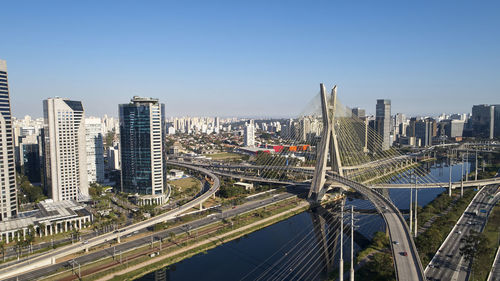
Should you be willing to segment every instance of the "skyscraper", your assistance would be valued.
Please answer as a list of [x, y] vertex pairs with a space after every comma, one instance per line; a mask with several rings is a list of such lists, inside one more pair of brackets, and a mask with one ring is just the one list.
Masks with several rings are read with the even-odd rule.
[[255, 131], [254, 120], [250, 120], [248, 124], [247, 122], [245, 125], [244, 132], [244, 146], [247, 147], [254, 147], [255, 145]]
[[10, 102], [10, 98], [8, 86], [7, 68], [6, 61], [0, 59], [0, 142], [0, 222], [17, 214], [17, 194], [15, 168], [15, 163], [13, 137]]
[[20, 165], [23, 173], [28, 179], [32, 183], [36, 183], [41, 182], [41, 173], [40, 169], [41, 165], [40, 158], [40, 145], [39, 143], [40, 139], [40, 135], [28, 135], [19, 137], [19, 147], [18, 156]]
[[382, 138], [382, 150], [386, 150], [390, 148], [390, 134], [391, 112], [391, 101], [384, 99], [378, 99], [376, 106], [376, 113], [375, 128], [376, 130]]
[[158, 99], [138, 97], [134, 96], [129, 104], [119, 104], [120, 132], [121, 174], [122, 192], [125, 192], [139, 195], [138, 199], [140, 204], [164, 204], [164, 193], [165, 177], [163, 160], [164, 138], [164, 104], [159, 103]]
[[100, 118], [85, 118], [86, 141], [87, 163], [87, 168], [88, 180], [89, 184], [92, 183], [102, 183], [104, 180], [104, 157], [103, 136], [103, 132], [102, 123]]
[[474, 134], [474, 136], [478, 137], [482, 137], [492, 139], [500, 136], [500, 105], [484, 105], [474, 105], [472, 108], [472, 112], [471, 123]]
[[219, 133], [220, 127], [220, 119], [219, 117], [215, 117], [214, 122], [214, 131], [217, 135]]
[[364, 120], [366, 116], [365, 111], [365, 110], [358, 107], [357, 108], [353, 108], [351, 109], [352, 115]]
[[86, 135], [84, 117], [84, 109], [81, 101], [74, 101], [57, 97], [48, 99], [43, 101], [44, 123], [44, 130], [43, 134], [44, 142], [44, 165], [46, 185], [49, 195], [54, 201], [71, 200], [82, 201], [88, 198], [88, 189], [86, 153]]
[[436, 124], [435, 120], [434, 120], [430, 118], [420, 120], [416, 121], [415, 126], [415, 137], [420, 140], [420, 145], [426, 147], [424, 146], [428, 146], [432, 145], [432, 139], [434, 135], [435, 137], [435, 130]]

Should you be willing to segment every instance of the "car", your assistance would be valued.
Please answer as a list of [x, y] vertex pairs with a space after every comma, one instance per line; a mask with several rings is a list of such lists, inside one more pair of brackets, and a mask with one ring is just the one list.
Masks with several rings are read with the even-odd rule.
[[393, 241], [393, 244], [397, 245], [401, 244], [397, 241]]
[[83, 242], [81, 243], [84, 244], [84, 245], [90, 243], [88, 242], [90, 241], [86, 240]]
[[235, 209], [236, 207], [237, 206], [233, 206], [232, 209]]
[[404, 256], [408, 256], [408, 253], [405, 251], [400, 253], [402, 254], [400, 255]]

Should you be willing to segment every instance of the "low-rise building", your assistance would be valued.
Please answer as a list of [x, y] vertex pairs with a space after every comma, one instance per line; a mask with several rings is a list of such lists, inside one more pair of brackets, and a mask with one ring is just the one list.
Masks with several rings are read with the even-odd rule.
[[22, 233], [22, 237], [26, 237], [31, 227], [35, 232], [35, 236], [42, 236], [55, 234], [69, 231], [74, 228], [77, 229], [85, 228], [92, 222], [93, 218], [91, 212], [83, 205], [71, 200], [67, 200], [55, 202], [50, 198], [37, 204], [38, 209], [19, 213], [15, 218], [0, 222], [0, 239], [8, 243], [18, 238], [22, 238], [18, 236]]

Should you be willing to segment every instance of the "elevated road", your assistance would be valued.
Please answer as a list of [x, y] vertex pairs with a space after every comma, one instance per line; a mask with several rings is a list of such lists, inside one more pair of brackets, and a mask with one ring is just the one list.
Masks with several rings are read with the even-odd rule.
[[[494, 177], [496, 178], [485, 179], [474, 181], [464, 181], [463, 184], [464, 187], [468, 187], [483, 186], [493, 184], [500, 184], [500, 177]], [[410, 187], [414, 188], [415, 186], [414, 184], [404, 183], [399, 184], [399, 183], [392, 184], [377, 184], [369, 186], [376, 189], [385, 188], [410, 188]], [[417, 184], [417, 188], [449, 188], [449, 182], [441, 182], [439, 183], [433, 183]], [[460, 182], [452, 182], [452, 189], [459, 188], [462, 183]]]
[[[423, 267], [422, 267], [417, 250], [407, 224], [399, 210], [391, 201], [372, 189], [364, 185], [348, 179], [335, 175], [329, 174], [328, 177], [336, 181], [352, 188], [364, 195], [373, 203], [375, 207], [383, 217], [386, 223], [389, 233], [391, 244], [392, 253], [395, 263], [396, 280], [412, 280], [421, 281], [425, 280]], [[396, 241], [397, 244], [391, 243]]]
[[[365, 185], [337, 175], [328, 170], [327, 178], [336, 182], [354, 189], [368, 198], [382, 215], [388, 228], [391, 241], [397, 241], [399, 244], [391, 244], [392, 251], [395, 262], [397, 280], [407, 280], [424, 281], [424, 271], [419, 258], [417, 250], [410, 232], [405, 220], [397, 207], [388, 199], [369, 187]], [[267, 169], [272, 170], [276, 167], [255, 166], [249, 165], [216, 165], [212, 168], [225, 168], [227, 171], [237, 169]], [[295, 167], [278, 166], [277, 169], [290, 170], [298, 172], [310, 173], [314, 170]], [[237, 178], [242, 178], [242, 175], [227, 172], [213, 171], [220, 175]], [[205, 163], [200, 165], [208, 168], [212, 166]], [[262, 180], [256, 177], [249, 177], [249, 179], [255, 179]], [[272, 181], [280, 182], [277, 179]]]
[[[170, 231], [177, 235], [198, 229], [221, 221], [225, 218], [232, 217], [256, 210], [273, 204], [280, 201], [287, 200], [296, 196], [296, 195], [288, 193], [285, 193], [274, 196], [248, 202], [233, 209], [229, 209], [224, 211], [219, 214], [215, 214], [175, 227], [140, 238], [114, 245], [105, 249], [96, 251], [79, 257], [74, 260], [79, 264], [84, 265], [105, 258], [109, 258], [115, 253], [118, 260], [119, 253], [129, 251], [151, 243], [151, 237], [154, 237], [155, 248], [158, 244], [158, 239], [168, 239]], [[0, 280], [11, 281], [26, 281], [35, 280], [54, 273], [58, 270], [64, 269], [69, 267], [69, 263], [66, 261], [28, 272], [24, 272], [9, 278]]]
[[220, 186], [219, 178], [209, 170], [199, 167], [194, 167], [186, 164], [178, 163], [169, 163], [167, 164], [175, 165], [193, 170], [205, 174], [211, 178], [214, 182], [210, 189], [198, 197], [179, 207], [168, 212], [132, 225], [119, 229], [114, 232], [101, 235], [90, 239], [85, 243], [77, 243], [59, 248], [25, 261], [0, 269], [0, 280], [4, 280], [9, 277], [17, 275], [22, 272], [35, 269], [56, 263], [56, 259], [72, 254], [84, 251], [90, 248], [107, 242], [114, 239], [120, 242], [120, 237], [131, 234], [134, 232], [174, 218], [184, 212], [202, 203], [217, 192]]

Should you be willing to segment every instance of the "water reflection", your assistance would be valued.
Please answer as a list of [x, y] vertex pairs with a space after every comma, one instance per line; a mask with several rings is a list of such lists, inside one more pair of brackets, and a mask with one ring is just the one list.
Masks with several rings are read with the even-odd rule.
[[[327, 272], [336, 269], [338, 265], [340, 247], [339, 242], [340, 238], [339, 203], [331, 205], [300, 214], [250, 234], [240, 239], [229, 242], [210, 250], [205, 254], [199, 254], [171, 266], [143, 276], [137, 280], [170, 280], [174, 281], [187, 280], [274, 280], [323, 280]], [[356, 215], [358, 227], [354, 235], [355, 239], [354, 249], [355, 253], [360, 249], [367, 246], [375, 231], [385, 231], [384, 221], [380, 215], [373, 213], [373, 205], [364, 199], [356, 198], [348, 198], [345, 203], [346, 209], [353, 205], [360, 213]], [[447, 182], [449, 174], [449, 165], [430, 163], [423, 167], [438, 181]], [[391, 189], [390, 194], [391, 198], [400, 209], [408, 209], [409, 189]], [[446, 189], [429, 189], [419, 191], [419, 202], [423, 207]], [[348, 238], [350, 234], [350, 229], [346, 224], [344, 234], [344, 262], [350, 261], [350, 242]], [[452, 181], [459, 181], [461, 174], [461, 165], [452, 165]]]

